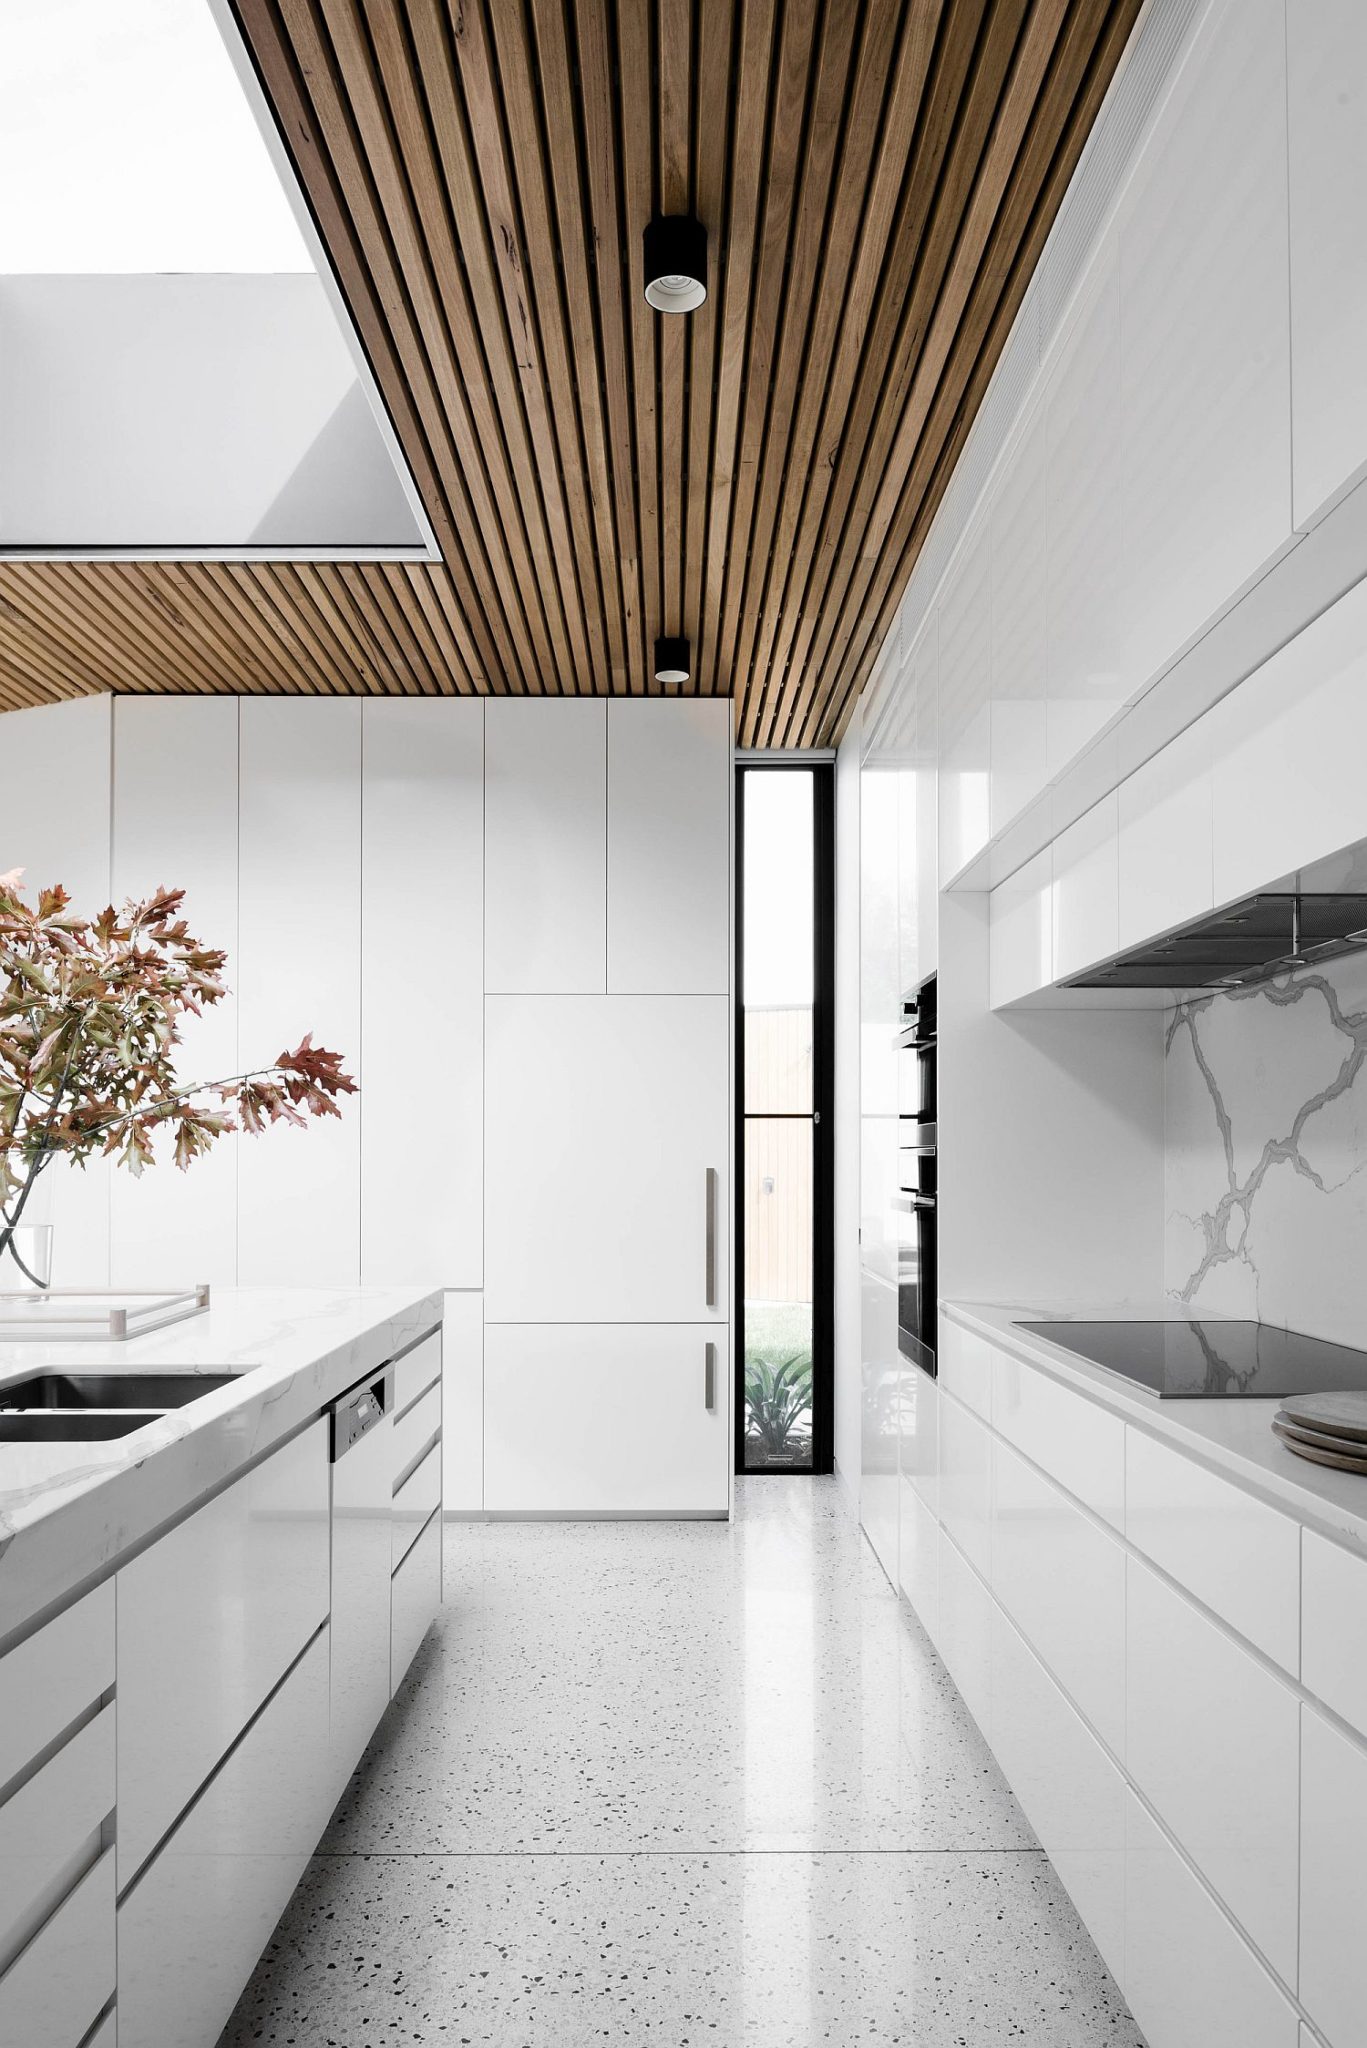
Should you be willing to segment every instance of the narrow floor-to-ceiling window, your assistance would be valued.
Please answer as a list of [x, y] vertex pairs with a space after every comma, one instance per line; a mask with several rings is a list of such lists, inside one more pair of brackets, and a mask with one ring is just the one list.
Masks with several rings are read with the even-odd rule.
[[740, 885], [738, 894], [737, 1075], [741, 1201], [737, 1205], [737, 1470], [829, 1472], [832, 1463], [831, 1156], [833, 899], [832, 838], [833, 771], [828, 764], [765, 764], [739, 767]]

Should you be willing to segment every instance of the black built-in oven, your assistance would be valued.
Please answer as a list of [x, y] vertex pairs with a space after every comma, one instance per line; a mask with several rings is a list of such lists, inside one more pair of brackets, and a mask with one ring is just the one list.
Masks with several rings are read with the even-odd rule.
[[935, 1377], [937, 1349], [937, 1012], [935, 976], [930, 976], [904, 998], [899, 1042], [898, 1194], [898, 1303], [899, 1349], [902, 1355]]

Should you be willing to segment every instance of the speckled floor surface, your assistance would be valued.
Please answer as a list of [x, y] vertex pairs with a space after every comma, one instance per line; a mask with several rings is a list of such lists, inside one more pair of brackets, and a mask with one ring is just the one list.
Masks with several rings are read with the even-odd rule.
[[1142, 2038], [930, 1645], [887, 1585], [834, 1480], [741, 1481], [734, 1524], [450, 1524], [446, 1534], [446, 1607], [362, 1765], [222, 2040], [221, 2048], [403, 2048], [431, 2042], [485, 2048], [574, 2048], [593, 2042], [793, 2048], [821, 2043], [983, 2048], [1028, 2041], [1038, 2048], [1142, 2048]]

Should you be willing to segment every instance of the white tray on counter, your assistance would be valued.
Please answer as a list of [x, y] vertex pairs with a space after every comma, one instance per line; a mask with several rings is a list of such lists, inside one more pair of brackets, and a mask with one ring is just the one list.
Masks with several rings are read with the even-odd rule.
[[67, 1342], [72, 1341], [108, 1342], [132, 1339], [205, 1312], [210, 1307], [210, 1286], [202, 1284], [184, 1290], [61, 1289], [0, 1291], [0, 1343], [19, 1341]]

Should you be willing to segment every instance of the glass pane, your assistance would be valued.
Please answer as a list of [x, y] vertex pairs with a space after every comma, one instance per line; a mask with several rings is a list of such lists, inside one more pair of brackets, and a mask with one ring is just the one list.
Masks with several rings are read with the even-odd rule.
[[813, 890], [813, 777], [810, 771], [752, 772], [745, 779], [744, 830], [743, 977], [746, 1061], [744, 1105], [747, 1113], [809, 1113], [812, 1108], [812, 1014], [814, 979]]
[[809, 1120], [746, 1118], [744, 1129], [745, 1267], [744, 1327], [746, 1420], [745, 1468], [756, 1471], [810, 1467], [812, 1451], [812, 1259], [813, 1129]]

